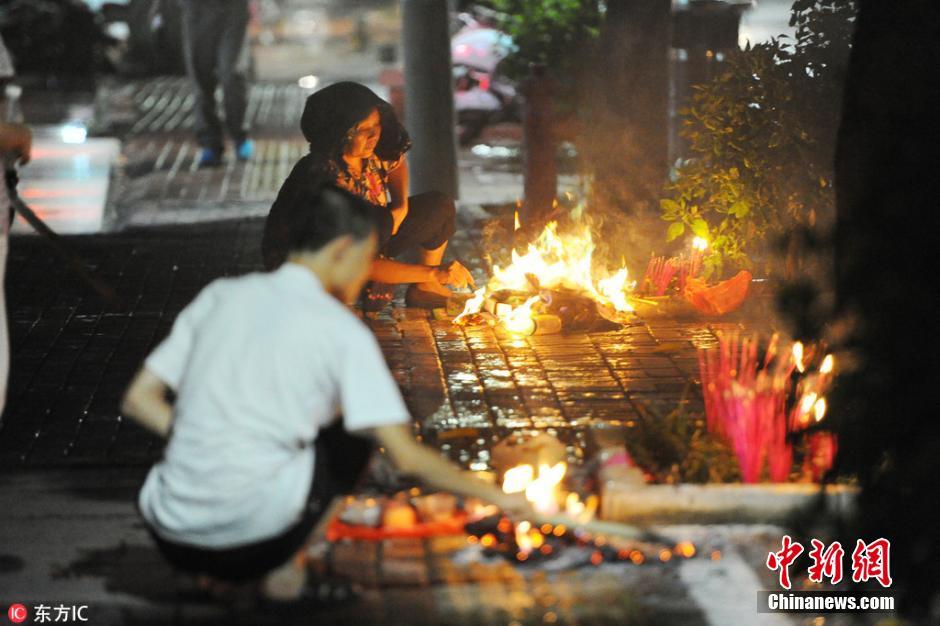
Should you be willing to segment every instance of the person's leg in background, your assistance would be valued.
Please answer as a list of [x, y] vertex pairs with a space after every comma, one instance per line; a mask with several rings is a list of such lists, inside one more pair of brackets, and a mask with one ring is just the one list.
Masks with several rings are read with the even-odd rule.
[[184, 0], [182, 4], [186, 70], [194, 89], [195, 101], [195, 134], [201, 149], [199, 160], [199, 166], [215, 166], [221, 164], [224, 147], [222, 129], [216, 108], [215, 93], [217, 84], [216, 69], [217, 50], [220, 39], [219, 23], [228, 8], [228, 3], [217, 0]]
[[245, 116], [247, 106], [248, 88], [247, 75], [250, 57], [250, 47], [247, 36], [247, 32], [250, 16], [248, 0], [230, 0], [227, 4], [227, 10], [220, 26], [221, 31], [217, 58], [218, 78], [223, 90], [226, 126], [228, 132], [235, 145], [236, 157], [240, 160], [249, 160], [253, 154], [253, 145], [248, 137]]
[[9, 206], [4, 195], [0, 197], [0, 219], [0, 417], [2, 417], [6, 401], [10, 363], [10, 350], [4, 285], [5, 277], [5, 270], [8, 252]]

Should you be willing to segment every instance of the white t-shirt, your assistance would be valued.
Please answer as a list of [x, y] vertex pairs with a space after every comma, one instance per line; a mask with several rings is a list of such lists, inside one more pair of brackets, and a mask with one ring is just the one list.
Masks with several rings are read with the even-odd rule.
[[276, 272], [217, 280], [204, 289], [178, 317], [168, 338], [146, 359], [145, 367], [177, 391], [172, 432], [162, 461], [151, 469], [138, 499], [143, 516], [161, 537], [178, 543], [220, 549], [256, 542], [278, 535], [300, 519], [313, 478], [314, 442], [320, 427], [331, 423], [341, 410], [347, 431], [408, 422], [410, 417], [372, 332], [346, 307], [326, 292], [313, 272], [297, 264], [285, 263]]

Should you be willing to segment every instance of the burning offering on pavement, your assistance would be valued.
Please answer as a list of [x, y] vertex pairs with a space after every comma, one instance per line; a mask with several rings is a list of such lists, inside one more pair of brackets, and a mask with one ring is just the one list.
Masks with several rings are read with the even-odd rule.
[[633, 309], [630, 299], [635, 283], [629, 280], [626, 266], [614, 269], [598, 266], [594, 257], [595, 245], [589, 226], [575, 225], [561, 233], [558, 223], [553, 221], [547, 224], [539, 236], [522, 255], [513, 249], [511, 262], [507, 267], [493, 266], [493, 276], [487, 286], [477, 291], [453, 322], [464, 325], [487, 324], [498, 325], [513, 333], [524, 335], [557, 333], [563, 330], [586, 328], [603, 321], [620, 324], [630, 321]]

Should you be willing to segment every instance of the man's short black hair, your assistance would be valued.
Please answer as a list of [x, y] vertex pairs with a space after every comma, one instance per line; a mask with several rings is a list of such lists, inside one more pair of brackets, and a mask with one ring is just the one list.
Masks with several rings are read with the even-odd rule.
[[301, 184], [292, 198], [288, 210], [289, 217], [288, 232], [288, 251], [293, 252], [315, 252], [333, 240], [344, 235], [349, 235], [358, 240], [365, 239], [377, 230], [376, 218], [377, 214], [375, 206], [355, 195], [334, 185]]

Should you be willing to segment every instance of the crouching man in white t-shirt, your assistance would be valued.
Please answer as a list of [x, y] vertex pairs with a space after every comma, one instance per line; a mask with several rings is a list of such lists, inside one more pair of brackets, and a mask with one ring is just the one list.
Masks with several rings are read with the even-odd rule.
[[[400, 470], [439, 488], [483, 499], [534, 520], [523, 497], [508, 495], [460, 470], [412, 438], [409, 415], [372, 333], [347, 307], [363, 286], [377, 248], [372, 206], [336, 187], [305, 187], [292, 200], [290, 226], [290, 256], [277, 271], [217, 280], [205, 288], [179, 315], [168, 337], [155, 349], [128, 388], [121, 411], [168, 440], [163, 459], [149, 472], [139, 497], [139, 508], [162, 553], [177, 568], [217, 581], [242, 582], [263, 579], [262, 590], [269, 598], [286, 599], [301, 595], [305, 579], [304, 546], [323, 508], [310, 493], [316, 490], [315, 445], [319, 432], [341, 415], [346, 431], [372, 435]], [[167, 399], [169, 389], [177, 394], [172, 406]]]

